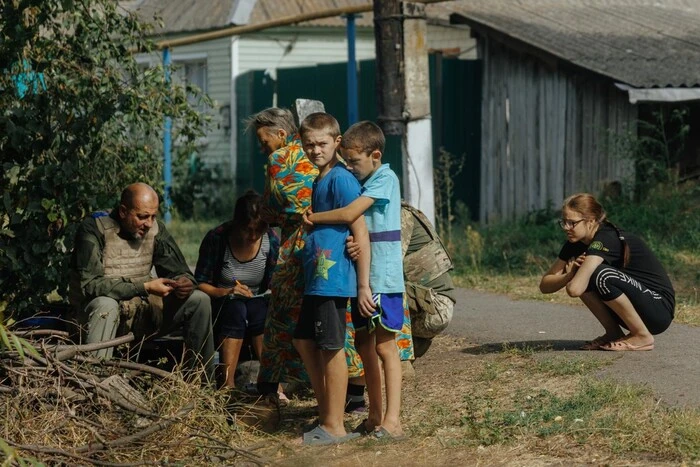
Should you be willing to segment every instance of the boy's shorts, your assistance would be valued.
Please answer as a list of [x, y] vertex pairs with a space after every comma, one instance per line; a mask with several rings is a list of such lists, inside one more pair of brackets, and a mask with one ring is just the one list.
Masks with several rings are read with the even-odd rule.
[[302, 339], [315, 340], [318, 348], [322, 350], [339, 350], [344, 348], [346, 333], [346, 317], [348, 297], [335, 297], [304, 295], [299, 320], [293, 336], [296, 339]]
[[404, 316], [403, 293], [389, 293], [387, 294], [373, 294], [372, 298], [377, 307], [374, 314], [371, 318], [365, 318], [360, 314], [356, 299], [352, 300], [352, 321], [356, 331], [364, 328], [371, 332], [375, 330], [378, 324], [390, 332], [400, 332], [402, 328]]

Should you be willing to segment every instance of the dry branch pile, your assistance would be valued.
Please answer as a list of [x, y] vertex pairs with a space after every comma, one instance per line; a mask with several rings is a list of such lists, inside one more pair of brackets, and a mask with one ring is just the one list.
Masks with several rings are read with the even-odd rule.
[[0, 417], [4, 421], [0, 435], [10, 447], [4, 446], [6, 456], [26, 456], [49, 464], [134, 465], [175, 462], [195, 465], [232, 462], [261, 465], [268, 463], [253, 452], [253, 448], [243, 449], [237, 446], [249, 445], [254, 436], [241, 424], [225, 394], [209, 388], [202, 388], [198, 382], [185, 382], [180, 371], [169, 372], [147, 365], [125, 360], [102, 361], [88, 356], [88, 352], [127, 343], [134, 339], [132, 334], [100, 344], [76, 345], [69, 343], [67, 334], [60, 331], [44, 330], [12, 334], [2, 329], [0, 352]]

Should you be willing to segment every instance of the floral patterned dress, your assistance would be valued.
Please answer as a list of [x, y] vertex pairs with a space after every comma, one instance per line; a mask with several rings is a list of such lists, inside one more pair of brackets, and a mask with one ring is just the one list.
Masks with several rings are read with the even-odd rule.
[[287, 138], [285, 146], [272, 153], [268, 158], [264, 198], [267, 205], [277, 217], [277, 222], [281, 230], [281, 242], [277, 264], [272, 276], [270, 284], [271, 294], [263, 339], [263, 344], [258, 381], [273, 383], [309, 380], [299, 355], [292, 345], [292, 337], [299, 317], [304, 288], [302, 253], [306, 234], [302, 226], [302, 214], [310, 207], [313, 182], [319, 171], [308, 159], [303, 151], [299, 135], [295, 134]]

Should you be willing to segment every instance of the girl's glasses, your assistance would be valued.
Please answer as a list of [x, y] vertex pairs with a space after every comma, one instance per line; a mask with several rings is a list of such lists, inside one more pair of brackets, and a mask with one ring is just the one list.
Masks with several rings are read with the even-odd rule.
[[584, 218], [575, 221], [563, 219], [559, 219], [558, 222], [559, 226], [564, 230], [569, 230], [574, 228], [581, 222], [585, 220]]

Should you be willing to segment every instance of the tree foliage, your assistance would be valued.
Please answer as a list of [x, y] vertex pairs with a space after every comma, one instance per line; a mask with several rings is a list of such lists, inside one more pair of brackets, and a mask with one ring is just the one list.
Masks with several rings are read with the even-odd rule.
[[70, 249], [77, 223], [92, 211], [113, 206], [122, 188], [133, 181], [147, 182], [161, 191], [163, 121], [167, 114], [173, 121], [173, 139], [182, 153], [188, 154], [204, 128], [204, 118], [189, 106], [185, 89], [167, 82], [162, 68], [142, 69], [135, 60], [132, 51], [153, 51], [153, 45], [147, 38], [148, 29], [112, 0], [0, 0], [0, 140], [2, 201], [0, 208], [0, 312], [5, 308], [5, 315], [33, 310], [53, 291], [64, 297]]

